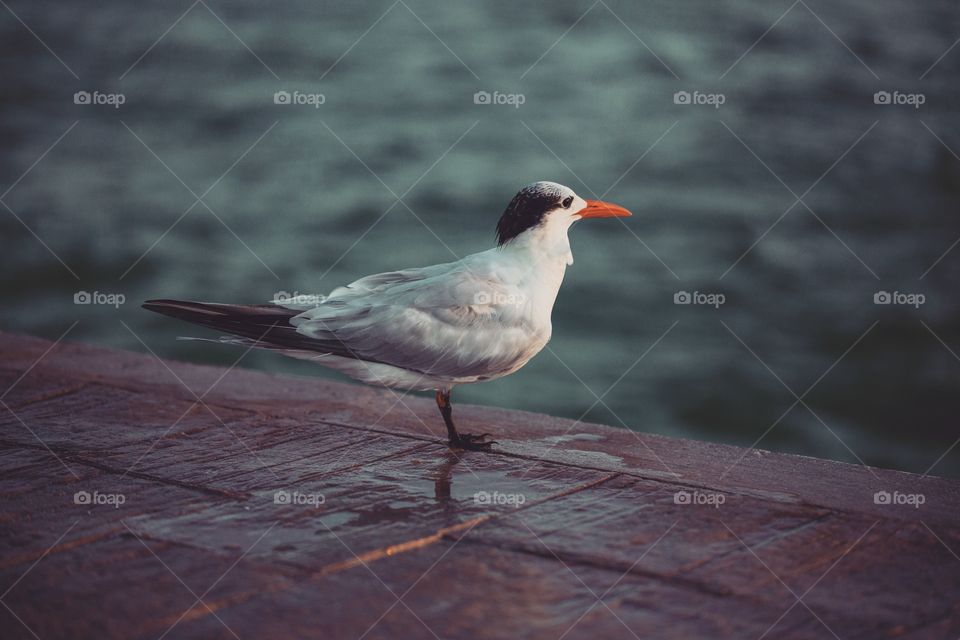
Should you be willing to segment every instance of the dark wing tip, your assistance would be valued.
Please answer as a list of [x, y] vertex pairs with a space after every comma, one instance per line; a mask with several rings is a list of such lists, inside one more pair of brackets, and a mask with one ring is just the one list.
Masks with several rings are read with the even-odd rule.
[[144, 309], [213, 329], [253, 340], [257, 347], [305, 350], [351, 358], [359, 358], [350, 348], [335, 337], [327, 339], [318, 339], [298, 333], [296, 327], [289, 323], [292, 318], [299, 315], [301, 311], [274, 304], [260, 305], [239, 305], [197, 302], [168, 299], [147, 300], [141, 305]]
[[169, 299], [155, 299], [146, 301], [142, 304], [142, 308], [158, 313], [178, 318], [190, 320], [194, 319], [198, 316], [213, 315], [221, 315], [222, 312], [214, 305], [207, 303], [194, 302]]
[[167, 299], [154, 299], [152, 300], [148, 300], [142, 303], [142, 308], [153, 311], [158, 311], [159, 309], [167, 307], [176, 303], [178, 301]]

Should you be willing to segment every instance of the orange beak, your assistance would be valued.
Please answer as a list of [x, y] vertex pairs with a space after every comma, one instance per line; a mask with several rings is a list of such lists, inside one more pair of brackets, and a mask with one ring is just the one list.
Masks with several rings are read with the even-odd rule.
[[630, 211], [618, 205], [598, 200], [586, 200], [587, 207], [577, 213], [583, 218], [623, 217], [627, 217], [632, 215]]

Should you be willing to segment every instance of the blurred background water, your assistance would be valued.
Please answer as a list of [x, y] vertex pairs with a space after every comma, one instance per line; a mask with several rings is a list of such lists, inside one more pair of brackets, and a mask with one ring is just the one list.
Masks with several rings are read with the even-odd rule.
[[[174, 341], [177, 335], [205, 333], [141, 310], [138, 302], [155, 297], [262, 303], [279, 291], [321, 293], [369, 273], [446, 261], [492, 246], [495, 221], [519, 186], [543, 178], [622, 204], [636, 213], [624, 226], [613, 220], [579, 224], [571, 231], [575, 259], [556, 304], [551, 348], [508, 379], [457, 389], [458, 401], [519, 408], [653, 432], [959, 477], [960, 310], [957, 297], [960, 179], [958, 120], [960, 9], [955, 2], [784, 1], [654, 2], [441, 2], [171, 1], [68, 3], [15, 1], [1, 12], [0, 162], [3, 328], [56, 339], [78, 321], [65, 338], [143, 351], [196, 362], [233, 364], [239, 351]], [[270, 354], [250, 353], [240, 366], [323, 377], [337, 374]], [[78, 290], [124, 294], [124, 306], [73, 305]], [[674, 304], [679, 291], [724, 294], [721, 307]], [[924, 294], [922, 306], [873, 304], [877, 291]], [[124, 95], [123, 105], [74, 104], [77, 91]], [[323, 105], [274, 104], [277, 91], [324, 95]], [[477, 91], [523, 95], [523, 105], [475, 104]], [[877, 91], [924, 96], [923, 105], [874, 103]], [[679, 91], [723, 96], [723, 105], [675, 103]]]

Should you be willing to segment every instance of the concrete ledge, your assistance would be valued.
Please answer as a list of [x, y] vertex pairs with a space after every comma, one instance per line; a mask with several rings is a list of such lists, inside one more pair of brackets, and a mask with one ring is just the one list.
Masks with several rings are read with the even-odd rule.
[[[0, 572], [4, 637], [208, 637], [546, 637], [832, 637], [952, 637], [960, 631], [960, 483], [944, 479], [639, 433], [516, 411], [456, 405], [456, 417], [464, 432], [490, 431], [500, 443], [493, 453], [451, 453], [443, 444], [445, 431], [432, 400], [346, 384], [162, 361], [150, 356], [0, 333], [0, 488], [3, 506]], [[877, 491], [903, 504], [877, 504]]]

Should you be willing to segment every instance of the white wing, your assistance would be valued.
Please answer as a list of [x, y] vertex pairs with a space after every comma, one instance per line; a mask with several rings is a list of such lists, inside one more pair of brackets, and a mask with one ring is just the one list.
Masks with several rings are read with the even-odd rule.
[[318, 306], [302, 313], [291, 320], [299, 333], [319, 341], [341, 343], [354, 357], [415, 371], [435, 377], [464, 378], [474, 376], [485, 378], [512, 372], [539, 351], [549, 338], [549, 327], [537, 327], [531, 320], [523, 291], [510, 282], [510, 275], [484, 252], [454, 263], [372, 275], [335, 290]]

